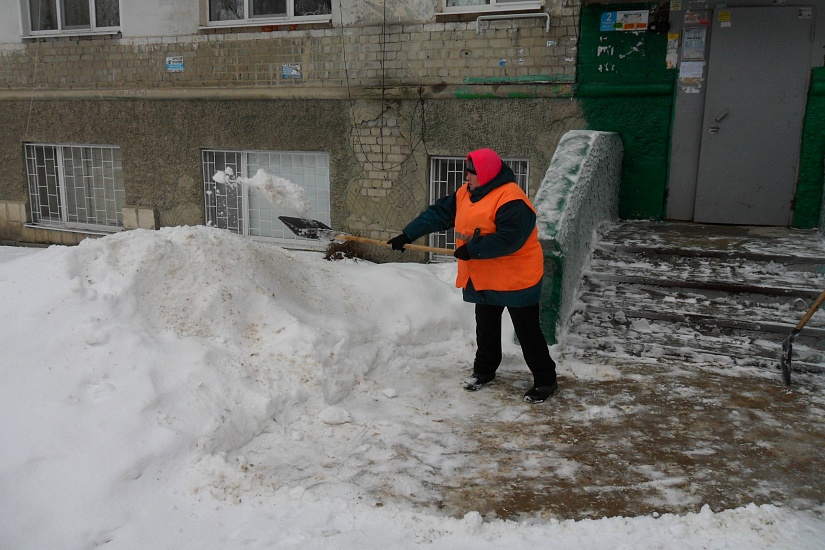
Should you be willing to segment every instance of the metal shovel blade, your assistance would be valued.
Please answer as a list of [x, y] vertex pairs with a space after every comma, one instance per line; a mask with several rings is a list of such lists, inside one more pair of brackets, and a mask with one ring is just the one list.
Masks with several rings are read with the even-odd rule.
[[785, 385], [790, 387], [791, 383], [791, 371], [793, 340], [798, 331], [795, 331], [785, 339], [782, 344], [782, 354], [780, 366], [782, 373], [782, 378]]
[[284, 216], [279, 216], [279, 219], [294, 233], [298, 236], [308, 239], [315, 239], [330, 238], [335, 233], [329, 226], [317, 220]]
[[819, 296], [790, 334], [783, 342], [782, 349], [783, 354], [781, 360], [780, 367], [782, 371], [783, 379], [786, 386], [790, 386], [791, 379], [792, 344], [794, 339], [802, 330], [813, 315], [825, 301], [825, 290]]

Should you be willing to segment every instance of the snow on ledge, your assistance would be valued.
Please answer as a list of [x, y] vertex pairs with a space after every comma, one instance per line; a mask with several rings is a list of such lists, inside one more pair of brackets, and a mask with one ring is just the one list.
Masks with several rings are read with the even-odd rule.
[[562, 333], [573, 304], [583, 270], [590, 255], [595, 232], [600, 224], [617, 219], [623, 148], [620, 135], [609, 132], [577, 130], [567, 132], [561, 139], [534, 200], [537, 212], [538, 235], [545, 254], [546, 275], [555, 280], [542, 291], [554, 294], [547, 299], [546, 309], [555, 312], [556, 319], [551, 320], [557, 336]]

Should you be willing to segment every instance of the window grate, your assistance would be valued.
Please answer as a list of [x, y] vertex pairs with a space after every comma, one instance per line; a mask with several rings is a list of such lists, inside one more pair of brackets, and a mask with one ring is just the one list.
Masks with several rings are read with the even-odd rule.
[[39, 225], [85, 229], [113, 229], [123, 227], [122, 211], [125, 201], [125, 195], [120, 148], [111, 146], [27, 144], [25, 148], [30, 197], [32, 222]]

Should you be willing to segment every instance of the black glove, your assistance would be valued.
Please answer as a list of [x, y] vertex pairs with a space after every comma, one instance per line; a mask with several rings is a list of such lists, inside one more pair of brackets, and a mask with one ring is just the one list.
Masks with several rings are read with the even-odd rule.
[[393, 250], [398, 250], [402, 252], [405, 250], [404, 246], [413, 242], [405, 233], [402, 233], [397, 236], [387, 241], [387, 244], [390, 244]]
[[457, 259], [466, 261], [470, 259], [470, 255], [466, 244], [460, 247], [454, 251], [454, 255]]

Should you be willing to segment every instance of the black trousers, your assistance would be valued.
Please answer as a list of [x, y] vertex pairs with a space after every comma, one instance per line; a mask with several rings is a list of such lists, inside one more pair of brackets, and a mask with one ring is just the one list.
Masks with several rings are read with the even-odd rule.
[[[507, 307], [526, 363], [533, 375], [535, 386], [549, 385], [556, 381], [556, 364], [550, 356], [546, 340], [540, 328], [538, 304], [526, 307]], [[494, 374], [502, 360], [501, 324], [504, 307], [481, 304], [475, 305], [477, 352], [474, 363], [474, 372], [484, 374]]]

